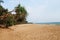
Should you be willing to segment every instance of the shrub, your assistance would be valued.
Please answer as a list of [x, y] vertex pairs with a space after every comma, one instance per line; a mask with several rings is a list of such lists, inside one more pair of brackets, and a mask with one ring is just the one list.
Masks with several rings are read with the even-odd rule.
[[10, 16], [8, 15], [5, 20], [6, 29], [7, 28], [10, 26], [14, 25], [14, 23], [13, 16]]

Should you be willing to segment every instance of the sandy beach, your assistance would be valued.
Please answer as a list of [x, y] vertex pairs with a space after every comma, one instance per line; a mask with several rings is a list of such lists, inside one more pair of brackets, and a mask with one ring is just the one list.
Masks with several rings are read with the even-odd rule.
[[16, 25], [12, 27], [11, 27], [8, 29], [4, 29], [0, 28], [0, 40], [60, 40], [60, 25], [56, 25], [48, 24], [50, 25], [46, 24], [23, 24], [19, 25]]

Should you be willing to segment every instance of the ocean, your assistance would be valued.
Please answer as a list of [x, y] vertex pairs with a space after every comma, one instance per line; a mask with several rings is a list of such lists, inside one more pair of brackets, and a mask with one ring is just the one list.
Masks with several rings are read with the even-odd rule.
[[60, 22], [45, 22], [43, 23], [35, 23], [38, 24], [60, 24]]

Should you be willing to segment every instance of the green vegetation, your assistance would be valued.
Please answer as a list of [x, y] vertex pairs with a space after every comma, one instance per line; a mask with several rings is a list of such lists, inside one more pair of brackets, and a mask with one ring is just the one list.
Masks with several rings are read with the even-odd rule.
[[26, 19], [27, 15], [27, 12], [24, 7], [22, 7], [19, 3], [19, 5], [15, 7], [15, 13], [17, 14], [12, 14], [10, 11], [9, 13], [7, 8], [6, 10], [2, 5], [1, 7], [1, 3], [4, 1], [0, 0], [0, 24], [5, 25], [6, 28], [8, 28], [8, 27], [13, 25], [20, 24], [27, 23]]
[[24, 7], [23, 7], [19, 4], [15, 9], [16, 15], [16, 19], [17, 23], [24, 23], [26, 21], [27, 13]]

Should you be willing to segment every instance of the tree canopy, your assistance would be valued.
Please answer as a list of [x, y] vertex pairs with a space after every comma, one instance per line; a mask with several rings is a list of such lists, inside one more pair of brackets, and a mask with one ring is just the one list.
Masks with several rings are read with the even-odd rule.
[[[25, 8], [19, 4], [17, 4], [19, 5], [15, 7], [15, 10], [16, 14], [12, 14], [10, 11], [9, 13], [7, 8], [6, 10], [1, 4], [0, 7], [0, 24], [6, 25], [5, 26], [7, 29], [8, 27], [13, 25], [20, 24], [27, 23], [26, 18], [27, 16], [27, 12]], [[0, 0], [0, 3], [4, 2], [2, 1], [4, 0]]]

